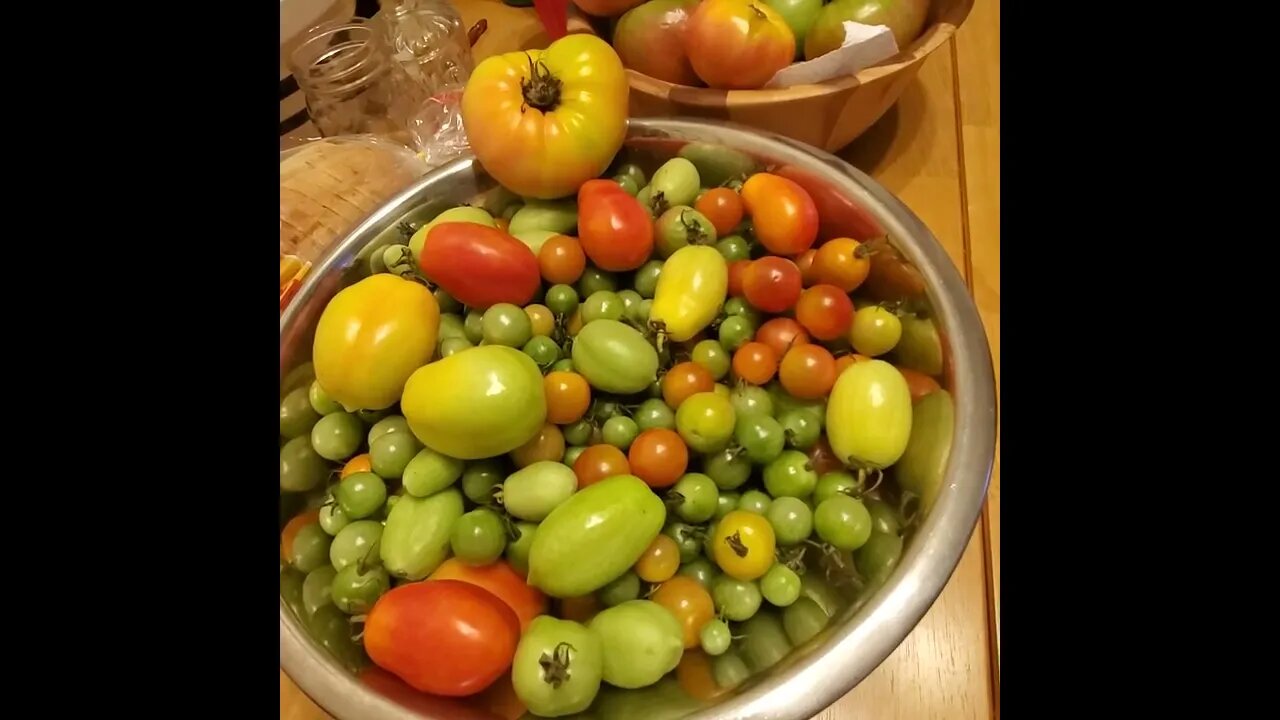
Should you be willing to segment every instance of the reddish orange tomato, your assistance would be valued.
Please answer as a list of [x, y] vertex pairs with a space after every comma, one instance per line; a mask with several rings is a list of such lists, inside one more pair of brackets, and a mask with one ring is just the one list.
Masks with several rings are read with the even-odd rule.
[[636, 562], [634, 569], [641, 580], [652, 583], [659, 583], [666, 582], [674, 576], [680, 565], [679, 548], [675, 541], [667, 535], [659, 534]]
[[519, 619], [522, 631], [538, 616], [546, 612], [547, 598], [541, 591], [528, 585], [523, 577], [503, 559], [488, 565], [478, 567], [469, 565], [456, 558], [448, 558], [429, 576], [427, 580], [457, 580], [481, 587], [495, 595], [509, 606]]
[[319, 521], [319, 508], [304, 511], [290, 519], [282, 530], [281, 537], [281, 558], [290, 563], [292, 556], [292, 547], [297, 534], [303, 527]]
[[793, 261], [775, 256], [766, 256], [753, 261], [745, 270], [743, 280], [743, 288], [745, 299], [753, 306], [768, 313], [781, 313], [793, 307], [798, 300], [802, 290], [802, 281], [800, 271]]
[[842, 336], [850, 330], [854, 311], [853, 303], [846, 293], [836, 286], [827, 284], [820, 284], [803, 291], [796, 305], [796, 320], [815, 338], [822, 340], [832, 340]]
[[794, 319], [779, 316], [762, 324], [755, 336], [756, 340], [765, 344], [772, 348], [778, 358], [782, 358], [790, 347], [810, 343], [810, 337], [803, 327]]
[[776, 72], [790, 64], [795, 56], [796, 37], [780, 14], [764, 3], [747, 0], [703, 0], [689, 18], [684, 37], [685, 51], [695, 72], [709, 87], [727, 89], [756, 89], [764, 86]]
[[648, 210], [613, 180], [593, 179], [583, 183], [578, 192], [579, 239], [585, 255], [600, 269], [617, 272], [636, 269], [648, 260], [654, 248], [654, 225]]
[[908, 368], [898, 367], [899, 372], [906, 379], [913, 403], [931, 393], [941, 389], [939, 383], [932, 377], [916, 370]]
[[814, 273], [818, 282], [834, 285], [847, 293], [854, 291], [866, 280], [870, 271], [870, 252], [866, 246], [851, 238], [837, 238], [822, 244], [814, 259]]
[[718, 236], [724, 237], [740, 223], [744, 214], [744, 209], [742, 201], [739, 195], [731, 189], [722, 187], [709, 190], [695, 201], [695, 209], [707, 217], [715, 228]]
[[851, 353], [840, 356], [836, 358], [836, 373], [837, 377], [848, 367], [856, 363], [870, 361], [872, 358], [856, 353]]
[[710, 659], [701, 649], [689, 649], [684, 652], [676, 671], [677, 683], [684, 692], [694, 699], [700, 701], [707, 701], [729, 692], [730, 688], [720, 686], [715, 679]]
[[560, 461], [565, 451], [565, 443], [563, 435], [559, 427], [551, 422], [547, 422], [537, 434], [524, 445], [508, 453], [518, 468], [522, 468], [537, 462], [548, 461]]
[[801, 271], [802, 283], [805, 287], [810, 287], [817, 283], [815, 274], [813, 268], [813, 262], [816, 256], [817, 250], [812, 248], [802, 253], [795, 258], [795, 262], [799, 270]]
[[779, 367], [779, 379], [784, 389], [794, 397], [802, 399], [818, 399], [828, 394], [834, 384], [836, 377], [835, 359], [828, 350], [820, 345], [806, 344], [794, 347], [785, 354]]
[[547, 421], [561, 425], [573, 423], [582, 418], [590, 405], [591, 395], [590, 385], [585, 378], [577, 373], [564, 371], [553, 371], [544, 377], [544, 389], [547, 406]]
[[571, 284], [577, 282], [585, 269], [586, 257], [579, 241], [575, 238], [564, 235], [556, 235], [546, 240], [538, 254], [538, 261], [542, 277], [549, 283]]
[[731, 261], [728, 266], [728, 281], [727, 288], [729, 297], [744, 297], [743, 281], [747, 267], [751, 266], [751, 261], [746, 259]]
[[811, 197], [801, 186], [789, 179], [767, 173], [757, 173], [749, 178], [742, 188], [742, 198], [747, 212], [752, 218], [754, 235], [768, 250], [776, 255], [796, 256], [812, 247], [817, 238], [819, 219], [816, 207]]
[[380, 597], [366, 617], [363, 639], [366, 652], [375, 664], [397, 676], [417, 690], [439, 696], [460, 697], [477, 694], [491, 685], [509, 669], [520, 635], [520, 622], [514, 611], [502, 600], [484, 588], [457, 580], [428, 580], [395, 587]]
[[588, 595], [566, 598], [559, 600], [560, 618], [586, 624], [600, 609], [600, 604], [594, 593]]
[[606, 478], [631, 473], [627, 457], [620, 449], [612, 445], [602, 444], [597, 444], [589, 447], [581, 453], [574, 463], [573, 468], [575, 474], [578, 479], [578, 488], [584, 488]]
[[352, 474], [359, 472], [372, 472], [371, 457], [368, 453], [363, 453], [353, 457], [345, 464], [340, 473], [339, 479], [343, 479]]
[[769, 382], [778, 370], [779, 366], [778, 355], [773, 348], [763, 342], [753, 341], [745, 344], [736, 351], [732, 360], [732, 366], [734, 374], [743, 381], [756, 385], [763, 385]]
[[700, 646], [700, 633], [704, 625], [716, 616], [713, 599], [701, 583], [691, 577], [680, 575], [663, 582], [650, 599], [670, 611], [681, 624], [684, 647], [688, 649]]
[[684, 400], [696, 393], [713, 391], [715, 380], [709, 371], [701, 365], [690, 361], [675, 364], [663, 377], [661, 387], [664, 401], [672, 410], [676, 410]]
[[688, 465], [688, 449], [683, 439], [674, 431], [663, 428], [651, 428], [640, 433], [629, 448], [629, 461], [631, 472], [652, 488], [664, 488], [672, 486], [684, 475]]

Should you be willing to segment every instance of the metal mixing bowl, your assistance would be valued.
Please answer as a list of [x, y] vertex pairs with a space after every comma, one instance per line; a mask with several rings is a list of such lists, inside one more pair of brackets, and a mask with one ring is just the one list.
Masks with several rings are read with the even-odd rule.
[[[895, 361], [933, 373], [949, 393], [949, 402], [926, 421], [918, 412], [913, 434], [912, 486], [922, 490], [921, 521], [909, 536], [897, 567], [882, 584], [860, 593], [821, 634], [793, 650], [786, 658], [710, 704], [695, 702], [667, 686], [623, 700], [613, 697], [610, 709], [595, 708], [593, 717], [712, 718], [807, 719], [820, 712], [861, 681], [899, 645], [930, 607], [952, 574], [975, 527], [985, 496], [994, 455], [996, 412], [992, 363], [984, 330], [964, 282], [943, 248], [913, 213], [871, 178], [835, 157], [791, 140], [732, 125], [707, 121], [632, 119], [624, 152], [649, 172], [689, 142], [710, 143], [732, 148], [781, 173], [802, 181], [820, 206], [824, 236], [866, 237], [867, 214], [885, 231], [889, 244], [878, 243], [871, 276], [864, 287], [879, 300], [900, 300], [920, 319], [904, 336]], [[449, 207], [473, 200], [496, 185], [471, 158], [462, 158], [431, 172], [370, 216], [318, 261], [280, 322], [282, 392], [289, 376], [309, 359], [314, 328], [326, 303], [341, 288], [369, 274], [367, 258], [375, 248], [402, 240], [400, 222], [421, 223]], [[475, 703], [443, 700], [415, 693], [384, 673], [354, 674], [312, 638], [281, 596], [280, 614], [281, 667], [311, 698], [340, 720], [448, 719], [493, 718]]]

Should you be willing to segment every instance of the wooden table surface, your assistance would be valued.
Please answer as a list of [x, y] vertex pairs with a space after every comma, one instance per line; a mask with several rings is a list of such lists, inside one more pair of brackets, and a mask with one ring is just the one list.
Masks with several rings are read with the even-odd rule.
[[[1000, 203], [999, 0], [977, 0], [969, 17], [953, 39], [925, 60], [917, 79], [885, 117], [839, 155], [872, 176], [903, 200], [929, 227], [961, 269], [975, 299], [987, 331], [999, 380]], [[942, 595], [902, 645], [862, 683], [818, 716], [817, 720], [985, 720], [999, 717], [999, 444], [987, 507], [961, 561]], [[523, 45], [533, 39], [528, 29], [500, 30], [517, 26], [495, 21], [495, 16], [522, 13], [492, 0], [472, 0], [482, 13], [462, 3], [465, 18], [490, 17], [489, 33], [476, 49], [485, 56], [499, 46]], [[330, 717], [307, 698], [282, 672], [280, 678], [281, 720], [326, 720]]]

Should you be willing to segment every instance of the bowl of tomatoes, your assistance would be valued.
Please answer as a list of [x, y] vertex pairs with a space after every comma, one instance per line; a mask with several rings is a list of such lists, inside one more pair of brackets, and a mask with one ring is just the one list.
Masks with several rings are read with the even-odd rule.
[[631, 119], [622, 150], [609, 170], [561, 201], [522, 198], [497, 184], [471, 156], [441, 166], [393, 198], [318, 259], [281, 316], [281, 667], [314, 701], [341, 720], [515, 718], [810, 718], [832, 703], [883, 661], [920, 620], [947, 582], [978, 519], [994, 457], [996, 392], [985, 332], [960, 274], [921, 221], [875, 181], [838, 159], [786, 138], [714, 121]]

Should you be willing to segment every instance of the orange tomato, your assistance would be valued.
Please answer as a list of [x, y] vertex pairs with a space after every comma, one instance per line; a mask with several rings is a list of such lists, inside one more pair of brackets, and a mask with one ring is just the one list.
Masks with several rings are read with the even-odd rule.
[[713, 599], [701, 583], [688, 576], [680, 575], [669, 579], [662, 583], [650, 599], [670, 611], [681, 624], [684, 646], [687, 649], [700, 646], [700, 633], [704, 625], [715, 617], [715, 610]]
[[570, 336], [576, 336], [581, 330], [584, 324], [580, 306], [570, 316], [566, 322], [566, 330]]
[[763, 323], [757, 331], [754, 339], [772, 348], [778, 358], [782, 358], [792, 346], [802, 345], [810, 342], [810, 338], [806, 330], [795, 319], [784, 317], [777, 317]]
[[899, 372], [906, 379], [913, 403], [931, 393], [941, 389], [939, 383], [932, 377], [916, 370], [908, 368], [898, 367]]
[[573, 470], [578, 479], [579, 490], [609, 477], [631, 473], [627, 457], [620, 449], [612, 445], [602, 444], [597, 444], [589, 447], [581, 453], [574, 463]]
[[784, 389], [794, 397], [802, 399], [818, 399], [828, 394], [836, 380], [836, 362], [830, 352], [820, 345], [807, 344], [794, 347], [784, 356], [779, 368], [779, 379]]
[[744, 207], [740, 196], [730, 188], [721, 187], [709, 190], [696, 200], [694, 208], [708, 218], [715, 227], [718, 237], [724, 237], [740, 223], [744, 214]]
[[794, 260], [801, 273], [803, 287], [809, 287], [813, 285], [817, 282], [813, 267], [813, 262], [816, 256], [817, 249], [809, 249], [797, 256]]
[[545, 613], [547, 608], [547, 598], [540, 590], [528, 585], [523, 577], [503, 559], [485, 566], [476, 567], [468, 565], [455, 557], [446, 560], [429, 576], [427, 580], [457, 580], [484, 588], [507, 604], [519, 619], [522, 631], [538, 616]]
[[746, 270], [751, 264], [751, 260], [744, 259], [730, 262], [728, 266], [728, 276], [727, 291], [729, 297], [743, 297], [745, 293], [743, 284]]
[[855, 353], [842, 355], [836, 359], [835, 369], [837, 378], [847, 367], [856, 363], [871, 361], [869, 357]]
[[547, 422], [533, 438], [524, 445], [508, 453], [518, 468], [522, 468], [537, 462], [546, 461], [560, 461], [565, 451], [565, 443], [563, 435], [559, 427], [551, 422]]
[[833, 340], [841, 337], [850, 331], [855, 307], [848, 295], [836, 286], [827, 284], [817, 284], [803, 291], [796, 305], [796, 320], [816, 338], [820, 340]]
[[662, 583], [668, 581], [674, 576], [680, 565], [679, 549], [675, 541], [667, 535], [659, 534], [636, 562], [634, 569], [641, 580], [652, 583]]
[[756, 385], [764, 385], [771, 380], [778, 369], [778, 355], [770, 346], [758, 341], [753, 341], [745, 344], [736, 351], [732, 360], [733, 372], [740, 380]]
[[372, 472], [371, 457], [368, 453], [363, 453], [350, 458], [340, 472], [339, 479], [343, 479], [352, 474], [359, 472]]
[[304, 511], [290, 519], [282, 530], [281, 537], [281, 558], [287, 562], [291, 560], [293, 543], [298, 533], [302, 528], [319, 520], [319, 508]]
[[549, 283], [573, 284], [581, 277], [586, 265], [586, 256], [579, 241], [575, 238], [564, 235], [557, 235], [546, 240], [538, 254], [538, 260], [542, 276]]
[[729, 688], [721, 688], [715, 680], [710, 658], [702, 651], [698, 649], [685, 650], [676, 671], [677, 681], [681, 689], [692, 698], [699, 701], [708, 701], [727, 693]]
[[672, 410], [676, 410], [684, 400], [696, 393], [712, 391], [715, 381], [709, 371], [697, 363], [687, 361], [676, 364], [662, 377], [661, 388], [664, 401]]
[[550, 336], [554, 330], [554, 315], [545, 305], [537, 304], [530, 304], [524, 308], [527, 315], [531, 321], [533, 335], [538, 336]]
[[663, 488], [673, 486], [684, 474], [688, 465], [688, 447], [677, 432], [664, 428], [651, 428], [640, 433], [630, 446], [628, 458], [631, 472], [652, 488]]
[[813, 272], [817, 282], [833, 285], [848, 293], [857, 289], [867, 278], [871, 268], [869, 248], [856, 240], [849, 238], [837, 238], [823, 244], [818, 250], [814, 259]]
[[591, 390], [589, 384], [584, 377], [577, 373], [565, 371], [553, 371], [544, 377], [544, 389], [547, 405], [547, 420], [552, 423], [565, 425], [576, 422], [583, 417], [589, 407], [591, 399]]
[[768, 173], [757, 173], [749, 178], [742, 187], [742, 198], [747, 212], [752, 218], [754, 237], [774, 255], [796, 256], [813, 247], [818, 234], [819, 218], [815, 203], [806, 190], [794, 181], [780, 176]]

